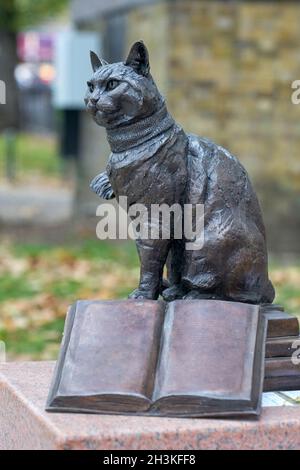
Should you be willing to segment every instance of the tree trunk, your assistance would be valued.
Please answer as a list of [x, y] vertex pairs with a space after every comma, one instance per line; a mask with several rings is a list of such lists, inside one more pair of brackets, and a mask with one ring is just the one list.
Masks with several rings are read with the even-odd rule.
[[19, 126], [18, 90], [14, 75], [16, 66], [18, 62], [17, 53], [17, 47], [16, 34], [12, 32], [0, 30], [0, 79], [5, 85], [5, 100], [6, 104], [0, 104], [0, 131], [10, 128], [11, 129], [17, 129]]

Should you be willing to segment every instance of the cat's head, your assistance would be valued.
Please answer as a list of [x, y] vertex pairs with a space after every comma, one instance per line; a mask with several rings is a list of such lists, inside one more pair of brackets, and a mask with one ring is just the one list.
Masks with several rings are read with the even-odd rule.
[[88, 111], [92, 116], [96, 123], [107, 128], [114, 128], [118, 126], [135, 122], [144, 117], [150, 116], [154, 112], [161, 107], [163, 103], [163, 99], [158, 91], [150, 73], [149, 57], [147, 49], [142, 41], [138, 41], [133, 45], [125, 62], [109, 64], [100, 58], [93, 52], [91, 52], [91, 61], [94, 74], [88, 83], [88, 89], [85, 98], [85, 103]]

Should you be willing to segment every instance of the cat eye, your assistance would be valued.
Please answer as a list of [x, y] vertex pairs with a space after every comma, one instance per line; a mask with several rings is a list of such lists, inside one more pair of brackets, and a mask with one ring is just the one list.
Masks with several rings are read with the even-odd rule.
[[87, 83], [90, 93], [94, 93], [93, 92], [95, 88], [95, 87], [92, 82], [87, 82]]
[[119, 82], [118, 80], [112, 79], [108, 81], [106, 86], [106, 90], [109, 91], [113, 90], [114, 89], [118, 86]]

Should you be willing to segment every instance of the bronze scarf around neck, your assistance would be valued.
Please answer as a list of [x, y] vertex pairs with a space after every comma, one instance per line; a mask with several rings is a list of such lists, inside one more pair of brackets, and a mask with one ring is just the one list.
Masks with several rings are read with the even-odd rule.
[[175, 126], [176, 124], [173, 118], [169, 114], [165, 105], [163, 105], [158, 111], [147, 117], [142, 119], [137, 122], [113, 129], [107, 129], [107, 136], [109, 144], [113, 153], [123, 152], [130, 149], [138, 146], [159, 135]]

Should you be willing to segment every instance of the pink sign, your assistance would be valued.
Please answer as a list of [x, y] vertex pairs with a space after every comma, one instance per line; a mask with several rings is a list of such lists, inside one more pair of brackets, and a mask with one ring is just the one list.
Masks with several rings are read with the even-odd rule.
[[53, 58], [54, 43], [54, 39], [53, 35], [45, 33], [34, 32], [19, 33], [18, 37], [18, 55], [21, 60], [25, 62], [51, 62]]

